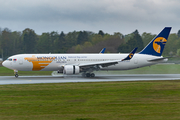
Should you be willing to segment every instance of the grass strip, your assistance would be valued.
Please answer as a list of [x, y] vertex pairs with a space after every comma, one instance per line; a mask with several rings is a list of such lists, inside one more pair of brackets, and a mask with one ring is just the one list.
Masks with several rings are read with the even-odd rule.
[[37, 120], [41, 119], [46, 120], [52, 119], [71, 120], [131, 120], [129, 119], [138, 120], [175, 120], [180, 119], [180, 81], [143, 81], [139, 82], [115, 82], [93, 83], [73, 83], [49, 84], [15, 85], [1, 85], [0, 88], [1, 89], [0, 94], [0, 119], [13, 120], [32, 120], [30, 119]]

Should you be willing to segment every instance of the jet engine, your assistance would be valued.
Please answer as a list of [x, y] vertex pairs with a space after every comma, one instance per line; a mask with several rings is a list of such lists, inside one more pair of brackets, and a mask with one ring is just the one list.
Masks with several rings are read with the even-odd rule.
[[63, 74], [71, 75], [74, 74], [79, 74], [80, 73], [80, 69], [79, 66], [71, 65], [66, 65], [65, 67], [64, 65]]

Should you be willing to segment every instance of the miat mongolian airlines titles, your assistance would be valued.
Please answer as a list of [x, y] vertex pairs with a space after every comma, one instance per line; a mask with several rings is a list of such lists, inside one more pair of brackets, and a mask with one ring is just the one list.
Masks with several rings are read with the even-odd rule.
[[[10, 57], [2, 63], [2, 65], [10, 69], [14, 70], [15, 76], [16, 77], [18, 77], [18, 71], [57, 71], [58, 73], [62, 73], [66, 75], [78, 74], [83, 73], [81, 74], [85, 77], [93, 77], [96, 75], [92, 72], [94, 71], [103, 70], [127, 70], [132, 69], [153, 65], [158, 63], [167, 61], [168, 59], [161, 56], [171, 30], [171, 27], [165, 27], [141, 52], [137, 53], [135, 53], [137, 49], [136, 47], [133, 51], [128, 54], [119, 54], [121, 53], [114, 54], [22, 54], [14, 55]], [[103, 49], [102, 52], [103, 53], [105, 49]]]

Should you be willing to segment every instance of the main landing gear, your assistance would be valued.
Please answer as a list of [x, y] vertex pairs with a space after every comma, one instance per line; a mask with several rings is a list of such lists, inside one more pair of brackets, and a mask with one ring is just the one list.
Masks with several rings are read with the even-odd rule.
[[85, 77], [93, 77], [91, 78], [95, 77], [95, 74], [93, 73], [83, 73], [82, 76]]
[[14, 70], [15, 77], [18, 78], [19, 74], [18, 76], [18, 70]]

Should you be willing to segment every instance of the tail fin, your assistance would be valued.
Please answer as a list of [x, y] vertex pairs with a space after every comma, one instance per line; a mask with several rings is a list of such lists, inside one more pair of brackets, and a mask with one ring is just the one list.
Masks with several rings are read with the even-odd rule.
[[106, 48], [103, 48], [100, 52], [99, 54], [103, 54], [105, 52]]
[[171, 30], [171, 27], [165, 27], [151, 42], [138, 54], [145, 54], [157, 56], [161, 56], [164, 49], [164, 47], [166, 43]]

